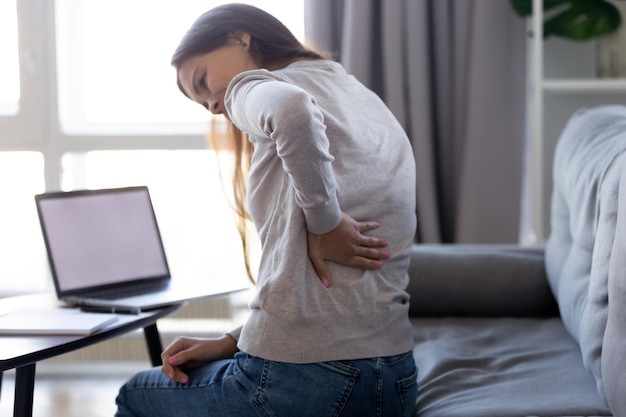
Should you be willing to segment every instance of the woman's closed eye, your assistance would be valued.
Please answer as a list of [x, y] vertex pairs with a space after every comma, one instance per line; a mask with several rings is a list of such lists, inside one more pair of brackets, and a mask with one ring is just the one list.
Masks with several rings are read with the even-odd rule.
[[198, 84], [198, 86], [203, 89], [206, 89], [206, 74], [205, 74], [199, 79]]

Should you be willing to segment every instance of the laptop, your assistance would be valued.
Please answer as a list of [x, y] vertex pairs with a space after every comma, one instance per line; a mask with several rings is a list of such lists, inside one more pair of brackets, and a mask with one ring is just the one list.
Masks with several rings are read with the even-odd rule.
[[138, 313], [142, 311], [184, 302], [196, 298], [230, 292], [226, 289], [200, 283], [196, 285], [177, 286], [173, 283], [149, 191], [145, 185], [131, 187], [61, 192], [48, 192], [36, 195], [35, 200], [57, 298], [66, 304], [80, 306], [85, 310], [121, 313]]

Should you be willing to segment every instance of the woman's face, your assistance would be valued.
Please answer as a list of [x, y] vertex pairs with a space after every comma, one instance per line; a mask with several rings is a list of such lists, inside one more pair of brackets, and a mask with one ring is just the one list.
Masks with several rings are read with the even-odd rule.
[[223, 99], [225, 92], [231, 80], [238, 74], [247, 70], [258, 69], [259, 65], [255, 63], [249, 52], [250, 36], [244, 33], [241, 37], [231, 38], [227, 44], [206, 54], [195, 56], [183, 62], [178, 69], [178, 75], [181, 86], [187, 95], [194, 101], [206, 107], [214, 114], [225, 114]]

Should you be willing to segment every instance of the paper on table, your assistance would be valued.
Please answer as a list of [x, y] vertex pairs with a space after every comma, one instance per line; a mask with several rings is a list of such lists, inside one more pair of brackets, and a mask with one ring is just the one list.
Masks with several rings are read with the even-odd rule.
[[91, 313], [83, 312], [77, 309], [59, 308], [51, 308], [45, 309], [31, 309], [17, 310], [0, 315], [0, 335], [88, 335], [93, 333], [118, 319], [117, 315], [113, 314]]

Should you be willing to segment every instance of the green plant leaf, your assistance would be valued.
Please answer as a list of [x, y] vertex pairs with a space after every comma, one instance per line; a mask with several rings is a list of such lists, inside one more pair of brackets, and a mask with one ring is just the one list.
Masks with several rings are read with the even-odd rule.
[[554, 16], [547, 19], [544, 24], [544, 37], [553, 36], [559, 36], [571, 39], [577, 41], [586, 41], [591, 39], [609, 34], [616, 30], [621, 25], [621, 16], [618, 10], [612, 5], [606, 2], [598, 0], [573, 0], [570, 8]]
[[532, 1], [524, 0], [510, 0], [510, 2], [516, 14], [517, 14], [522, 17], [526, 17], [531, 15], [532, 13]]
[[[559, 36], [577, 41], [586, 41], [596, 37], [604, 36], [613, 32], [618, 29], [622, 22], [620, 13], [615, 6], [605, 0], [544, 0], [543, 7], [546, 15], [544, 21], [544, 38], [551, 36]], [[533, 0], [509, 0], [516, 14], [523, 17], [532, 15]]]

